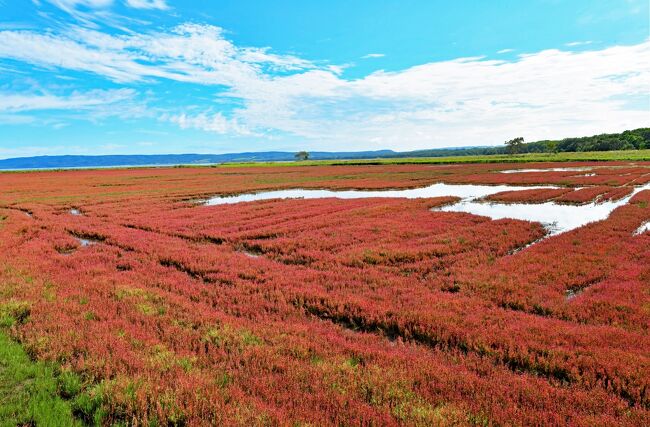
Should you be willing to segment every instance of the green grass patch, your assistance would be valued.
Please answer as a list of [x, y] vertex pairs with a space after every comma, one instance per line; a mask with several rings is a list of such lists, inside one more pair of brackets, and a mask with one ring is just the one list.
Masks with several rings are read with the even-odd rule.
[[23, 301], [10, 300], [7, 303], [0, 305], [0, 328], [7, 328], [12, 326], [17, 323], [22, 324], [26, 322], [29, 317], [31, 310], [30, 305]]
[[587, 152], [537, 153], [532, 153], [513, 155], [480, 155], [437, 157], [420, 157], [388, 158], [345, 160], [321, 160], [278, 162], [263, 162], [229, 163], [212, 166], [216, 167], [241, 167], [280, 166], [315, 166], [338, 165], [380, 165], [403, 164], [451, 164], [474, 163], [515, 163], [548, 162], [597, 161], [650, 161], [650, 149], [642, 150], [603, 151]]
[[[4, 330], [0, 329], [0, 426], [34, 425], [39, 426], [68, 426], [81, 425], [73, 418], [70, 404], [57, 396], [58, 384], [52, 369], [43, 363], [32, 361], [18, 343], [13, 342]], [[71, 389], [77, 388], [70, 384]]]
[[221, 325], [216, 325], [207, 330], [203, 337], [203, 341], [224, 349], [228, 351], [234, 351], [242, 354], [247, 348], [259, 346], [265, 344], [262, 339], [246, 329], [240, 329], [234, 328], [226, 324]]
[[[419, 157], [385, 158], [342, 160], [275, 161], [210, 164], [194, 164], [155, 166], [117, 166], [109, 169], [137, 170], [145, 169], [224, 167], [234, 168], [243, 167], [279, 167], [343, 165], [380, 165], [403, 164], [452, 164], [475, 163], [515, 163], [548, 162], [597, 161], [650, 161], [650, 149], [636, 150], [601, 151], [546, 153], [531, 153], [511, 155], [507, 154], [477, 155], [437, 157]], [[64, 171], [72, 169], [60, 168], [61, 169], [12, 170], [0, 171], [0, 174], [7, 174]], [[65, 198], [27, 199], [23, 201], [66, 200], [72, 201], [83, 200], [83, 197], [77, 197], [65, 196]], [[126, 191], [100, 195], [103, 198], [109, 196], [115, 197], [124, 196], [136, 193]], [[131, 179], [148, 179], [152, 177], [137, 177]], [[84, 170], [93, 170], [92, 167]]]

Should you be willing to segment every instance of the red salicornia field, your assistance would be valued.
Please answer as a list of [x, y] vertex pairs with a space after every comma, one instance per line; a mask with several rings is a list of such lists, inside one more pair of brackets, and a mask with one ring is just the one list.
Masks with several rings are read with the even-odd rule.
[[[2, 316], [12, 319], [9, 333], [33, 359], [49, 363], [59, 380], [57, 394], [71, 403], [75, 416], [86, 423], [150, 425], [602, 425], [649, 425], [650, 415], [650, 235], [644, 227], [650, 215], [650, 162], [565, 164], [396, 165], [175, 168], [9, 173], [0, 174], [0, 300]], [[607, 218], [564, 231], [522, 219], [502, 219], [445, 210], [459, 201], [456, 195], [428, 198], [373, 197], [363, 198], [276, 199], [208, 206], [201, 202], [216, 196], [284, 189], [391, 190], [423, 187], [437, 183], [518, 186], [483, 197], [474, 203], [510, 207], [584, 206], [589, 209], [620, 201]], [[517, 168], [531, 171], [502, 173]]]

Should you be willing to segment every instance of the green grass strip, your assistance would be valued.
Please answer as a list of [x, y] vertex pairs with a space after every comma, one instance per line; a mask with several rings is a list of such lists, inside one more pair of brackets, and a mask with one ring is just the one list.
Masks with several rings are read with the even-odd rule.
[[[283, 167], [306, 166], [341, 166], [364, 165], [435, 164], [497, 163], [563, 162], [575, 162], [594, 161], [598, 162], [617, 161], [650, 161], [650, 149], [637, 150], [547, 153], [529, 153], [512, 155], [504, 154], [437, 157], [405, 157], [341, 160], [274, 161], [246, 162], [237, 162], [214, 164], [190, 164], [155, 166], [119, 166], [103, 168], [96, 168], [97, 170], [116, 169], [130, 170], [135, 169], [149, 169], [223, 167], [229, 168], [246, 167]], [[0, 174], [9, 174], [62, 171], [69, 170], [72, 168], [46, 169], [0, 171]], [[84, 168], [86, 172], [95, 168]]]
[[339, 165], [380, 165], [403, 164], [454, 164], [477, 163], [515, 163], [593, 161], [650, 161], [650, 150], [645, 150], [606, 151], [594, 152], [533, 153], [510, 155], [470, 155], [466, 156], [395, 158], [361, 159], [349, 160], [318, 160], [275, 162], [257, 162], [225, 163], [217, 166], [221, 167], [249, 167], [272, 166], [316, 166]]
[[57, 382], [52, 369], [43, 363], [32, 361], [19, 344], [11, 340], [5, 330], [0, 329], [0, 426], [4, 427], [26, 425], [46, 426], [51, 427], [80, 425], [73, 418], [70, 405], [57, 396]]

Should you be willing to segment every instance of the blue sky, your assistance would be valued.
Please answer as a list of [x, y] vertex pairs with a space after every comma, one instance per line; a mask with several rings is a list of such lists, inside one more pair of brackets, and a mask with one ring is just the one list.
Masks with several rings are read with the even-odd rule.
[[290, 1], [70, 0], [0, 0], [0, 158], [60, 154], [206, 153], [278, 150], [359, 150], [388, 148], [401, 151], [426, 148], [498, 144], [517, 135], [532, 140], [610, 132], [650, 125], [650, 13], [647, 0], [453, 1], [420, 0]]

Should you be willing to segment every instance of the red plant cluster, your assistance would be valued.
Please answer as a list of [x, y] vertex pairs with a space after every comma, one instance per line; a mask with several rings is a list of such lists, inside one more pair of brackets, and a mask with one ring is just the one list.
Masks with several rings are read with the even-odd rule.
[[592, 187], [587, 187], [576, 190], [565, 194], [557, 198], [556, 202], [562, 203], [573, 204], [584, 204], [591, 203], [605, 194], [614, 191], [610, 187], [604, 186], [596, 186]]
[[485, 197], [485, 201], [504, 203], [542, 203], [552, 201], [559, 203], [574, 204], [584, 204], [595, 202], [617, 201], [631, 194], [634, 188], [633, 186], [614, 187], [606, 186], [595, 186], [577, 189], [569, 188], [520, 190], [499, 192]]
[[[13, 325], [13, 333], [34, 357], [52, 362], [80, 378], [84, 387], [73, 398], [77, 415], [88, 420], [101, 415], [103, 423], [221, 424], [434, 425], [446, 424], [643, 425], [650, 423], [650, 315], [650, 235], [633, 233], [650, 215], [650, 191], [643, 191], [605, 220], [530, 244], [546, 236], [541, 224], [430, 210], [456, 199], [275, 200], [208, 207], [194, 203], [211, 195], [275, 188], [397, 188], [449, 182], [586, 185], [572, 180], [576, 172], [499, 174], [510, 165], [412, 166], [366, 166], [123, 170], [0, 174], [0, 307], [29, 306], [29, 317]], [[591, 190], [534, 190], [496, 195], [495, 200], [533, 202], [574, 195], [576, 201], [623, 197], [649, 173], [648, 165], [619, 165], [615, 168], [597, 168], [598, 174]]]
[[607, 201], [617, 201], [625, 197], [630, 195], [633, 191], [633, 186], [627, 186], [625, 187], [608, 188], [608, 191], [599, 196], [597, 200], [602, 202]]
[[492, 202], [509, 203], [541, 203], [550, 201], [575, 190], [568, 188], [559, 188], [557, 189], [539, 189], [521, 190], [500, 192], [488, 196], [484, 199]]
[[[608, 162], [606, 166], [601, 163], [574, 163], [551, 164], [544, 163], [520, 165], [515, 169], [523, 169], [524, 172], [515, 173], [499, 173], [499, 172], [515, 170], [512, 165], [477, 165], [468, 167], [464, 172], [459, 166], [459, 170], [452, 169], [448, 179], [461, 183], [507, 184], [532, 185], [551, 184], [561, 186], [581, 187], [586, 186], [608, 186], [613, 187], [635, 185], [642, 185], [650, 182], [650, 175], [646, 164], [639, 164], [631, 166], [621, 162]], [[581, 171], [571, 170], [552, 170], [558, 167], [562, 169], [581, 168], [589, 168]], [[524, 170], [533, 170], [533, 172], [526, 172]]]

